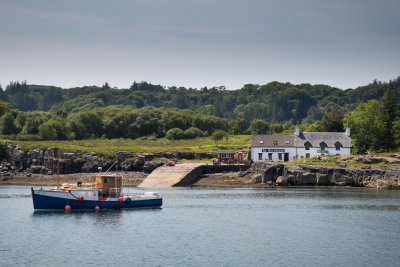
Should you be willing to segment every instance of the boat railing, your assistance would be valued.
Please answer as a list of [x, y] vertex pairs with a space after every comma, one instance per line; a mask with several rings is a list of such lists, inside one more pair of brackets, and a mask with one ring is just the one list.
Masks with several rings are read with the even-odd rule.
[[78, 184], [63, 183], [61, 187], [61, 189], [66, 191], [69, 190], [78, 190], [76, 189], [83, 190], [92, 190], [96, 188], [96, 187], [94, 183], [76, 183]]
[[84, 189], [92, 189], [96, 188], [96, 184], [94, 183], [82, 183], [81, 188]]
[[109, 197], [119, 197], [121, 192], [121, 188], [110, 188], [109, 193]]

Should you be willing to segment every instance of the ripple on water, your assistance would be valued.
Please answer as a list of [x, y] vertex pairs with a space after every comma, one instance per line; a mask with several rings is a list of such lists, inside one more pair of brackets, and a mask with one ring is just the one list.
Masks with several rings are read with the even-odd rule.
[[[400, 192], [342, 189], [195, 189], [187, 188], [159, 190], [164, 199], [164, 206], [160, 209], [129, 210], [90, 212], [33, 212], [29, 187], [0, 187], [0, 266], [33, 265], [58, 265], [63, 266], [80, 265], [189, 266], [386, 266], [397, 266], [399, 261], [400, 237]], [[141, 192], [138, 188], [132, 192]]]

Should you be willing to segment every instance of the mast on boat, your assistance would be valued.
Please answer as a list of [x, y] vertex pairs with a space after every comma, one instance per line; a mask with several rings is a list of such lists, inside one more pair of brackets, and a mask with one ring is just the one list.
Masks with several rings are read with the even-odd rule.
[[57, 165], [57, 183], [56, 181], [57, 185], [56, 186], [58, 190], [60, 187], [60, 181], [59, 177], [60, 165], [60, 150], [58, 150], [58, 154]]

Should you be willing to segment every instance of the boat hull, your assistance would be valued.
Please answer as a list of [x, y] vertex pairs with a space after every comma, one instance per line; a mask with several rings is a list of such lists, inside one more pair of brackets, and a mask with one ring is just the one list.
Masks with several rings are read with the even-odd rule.
[[68, 192], [58, 191], [49, 191], [35, 190], [31, 188], [34, 210], [64, 210], [66, 205], [69, 204], [72, 210], [76, 210], [95, 209], [97, 205], [99, 209], [121, 209], [144, 208], [154, 208], [162, 206], [162, 198], [157, 197], [151, 198], [132, 198], [128, 201], [109, 200], [105, 201], [93, 200], [80, 200]]

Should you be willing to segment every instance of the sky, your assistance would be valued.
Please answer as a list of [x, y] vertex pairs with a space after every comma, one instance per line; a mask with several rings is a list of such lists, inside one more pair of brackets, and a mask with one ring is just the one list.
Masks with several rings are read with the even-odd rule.
[[53, 85], [67, 88], [89, 85], [101, 85], [108, 82], [111, 87], [127, 88], [134, 82], [144, 81], [165, 86], [180, 86], [196, 88], [218, 86], [224, 86], [228, 89], [239, 89], [245, 84], [264, 84], [274, 81], [298, 83], [325, 84], [343, 89], [354, 88], [370, 83], [375, 79], [386, 81], [400, 76], [400, 0], [200, 0], [34, 0], [0, 0], [0, 84], [4, 88], [12, 81], [25, 81], [29, 84]]

